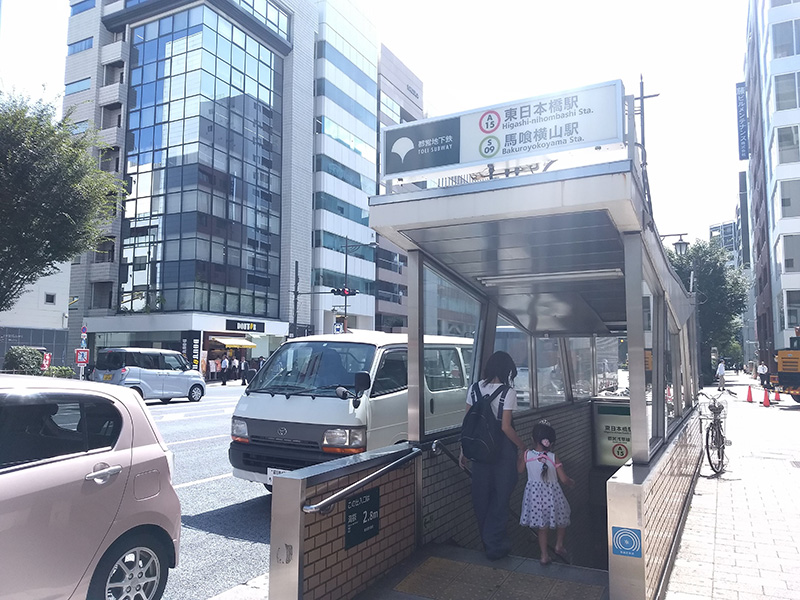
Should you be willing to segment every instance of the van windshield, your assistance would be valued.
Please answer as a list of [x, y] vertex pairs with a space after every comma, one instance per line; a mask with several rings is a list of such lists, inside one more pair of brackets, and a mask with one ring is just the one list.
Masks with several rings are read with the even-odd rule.
[[353, 391], [355, 373], [361, 371], [370, 371], [376, 349], [374, 345], [348, 342], [333, 342], [316, 341], [312, 342], [290, 342], [283, 345], [273, 354], [249, 387], [247, 391], [293, 395], [335, 396], [335, 388], [342, 385]]

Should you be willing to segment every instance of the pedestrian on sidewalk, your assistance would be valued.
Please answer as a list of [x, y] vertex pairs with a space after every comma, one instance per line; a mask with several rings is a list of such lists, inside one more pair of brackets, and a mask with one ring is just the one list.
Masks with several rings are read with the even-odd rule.
[[242, 380], [241, 385], [247, 385], [247, 379], [249, 367], [249, 364], [245, 357], [244, 359], [243, 357], [240, 367]]
[[229, 372], [229, 363], [228, 359], [227, 354], [223, 356], [220, 367], [220, 372], [222, 383], [221, 385], [225, 386], [228, 378]]
[[718, 380], [718, 391], [724, 391], [725, 387], [725, 364], [723, 360], [720, 360], [716, 373]]
[[567, 562], [571, 562], [569, 554], [564, 546], [566, 528], [570, 523], [570, 507], [558, 481], [569, 487], [574, 486], [574, 480], [568, 477], [553, 451], [556, 439], [556, 432], [546, 420], [542, 420], [534, 426], [532, 435], [533, 439], [532, 447], [519, 456], [517, 467], [519, 474], [527, 470], [528, 479], [523, 496], [520, 524], [538, 530], [538, 538], [540, 550], [540, 563], [545, 566], [551, 562], [548, 546], [548, 534], [550, 529], [556, 529], [556, 538], [555, 553]]
[[761, 361], [760, 365], [757, 368], [757, 372], [759, 376], [761, 385], [762, 387], [767, 388], [769, 380], [769, 370], [764, 361]]
[[[482, 370], [482, 379], [470, 387], [466, 400], [468, 413], [474, 403], [495, 396], [491, 401], [491, 410], [500, 423], [501, 434], [497, 458], [492, 462], [471, 461], [472, 483], [471, 488], [473, 506], [487, 558], [496, 560], [508, 555], [511, 548], [511, 542], [507, 532], [511, 496], [518, 480], [517, 465], [518, 453], [524, 450], [524, 444], [515, 431], [512, 420], [513, 411], [517, 409], [517, 396], [512, 384], [517, 371], [514, 361], [508, 353], [498, 350], [490, 356]], [[462, 450], [459, 463], [462, 468], [466, 468], [467, 460]], [[500, 412], [501, 394], [503, 398], [503, 408]]]

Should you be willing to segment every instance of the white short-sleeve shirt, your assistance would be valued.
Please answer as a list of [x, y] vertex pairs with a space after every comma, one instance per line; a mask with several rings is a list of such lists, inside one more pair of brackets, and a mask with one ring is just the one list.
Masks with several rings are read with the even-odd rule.
[[[504, 404], [504, 411], [512, 411], [517, 409], [517, 403], [516, 390], [511, 387], [506, 394]], [[479, 387], [482, 395], [490, 395], [503, 384], [497, 383], [486, 383], [480, 380]], [[501, 393], [492, 402], [492, 408], [495, 415], [497, 415], [499, 406]], [[473, 387], [471, 384], [467, 396], [466, 403], [471, 406], [473, 403]]]

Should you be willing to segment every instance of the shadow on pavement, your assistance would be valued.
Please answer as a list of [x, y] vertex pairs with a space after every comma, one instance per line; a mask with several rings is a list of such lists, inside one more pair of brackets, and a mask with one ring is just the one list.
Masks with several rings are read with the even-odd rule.
[[266, 544], [270, 544], [271, 524], [270, 519], [272, 498], [271, 494], [264, 497], [259, 497], [237, 504], [195, 515], [185, 515], [181, 518], [183, 526], [222, 536], [228, 538]]

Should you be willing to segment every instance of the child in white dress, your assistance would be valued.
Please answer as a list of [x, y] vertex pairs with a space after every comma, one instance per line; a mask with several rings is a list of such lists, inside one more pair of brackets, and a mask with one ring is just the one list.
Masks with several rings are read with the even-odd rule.
[[540, 549], [540, 563], [545, 566], [551, 562], [548, 547], [548, 529], [556, 529], [556, 538], [555, 553], [569, 563], [569, 555], [564, 546], [566, 528], [570, 523], [570, 508], [558, 481], [569, 487], [575, 482], [567, 476], [552, 450], [555, 444], [556, 434], [548, 422], [543, 420], [535, 425], [533, 431], [533, 447], [522, 454], [518, 461], [518, 473], [527, 470], [528, 480], [524, 492], [520, 524], [529, 527], [537, 529]]

